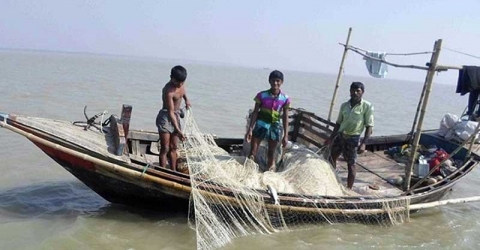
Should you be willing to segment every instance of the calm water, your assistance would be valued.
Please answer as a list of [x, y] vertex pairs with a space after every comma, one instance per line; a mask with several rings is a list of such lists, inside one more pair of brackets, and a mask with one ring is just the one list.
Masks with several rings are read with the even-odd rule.
[[[193, 106], [193, 114], [202, 130], [224, 137], [239, 137], [243, 135], [246, 111], [253, 106], [253, 97], [258, 91], [269, 88], [267, 80], [270, 70], [231, 67], [209, 64], [139, 58], [113, 57], [72, 54], [9, 51], [0, 51], [0, 112], [13, 113], [75, 121], [83, 119], [83, 106], [88, 105], [87, 113], [91, 115], [105, 110], [118, 115], [122, 104], [133, 104], [131, 128], [155, 130], [154, 120], [161, 104], [161, 89], [168, 80], [170, 67], [182, 63], [188, 69], [187, 90]], [[186, 216], [183, 212], [155, 212], [110, 204], [90, 190], [24, 138], [4, 129], [0, 129], [0, 156], [2, 173], [0, 177], [0, 249], [195, 249], [195, 232], [188, 227]], [[478, 249], [480, 244], [479, 203], [446, 206], [412, 215], [411, 222], [393, 227], [368, 226], [355, 224], [321, 225], [314, 229], [269, 235], [259, 235], [238, 239], [224, 249], [412, 249]], [[348, 82], [359, 80], [366, 84], [365, 98], [375, 104], [375, 123], [374, 134], [395, 134], [409, 132], [415, 112], [423, 79], [411, 82], [346, 76], [339, 91], [337, 102], [348, 100]], [[322, 116], [327, 117], [336, 75], [285, 71], [285, 83], [282, 89], [291, 96], [294, 106], [308, 109]], [[468, 99], [454, 93], [455, 85], [438, 85], [434, 87], [424, 128], [436, 128], [445, 113], [461, 114]], [[476, 170], [449, 194], [449, 198], [467, 197], [480, 194], [480, 172]]]

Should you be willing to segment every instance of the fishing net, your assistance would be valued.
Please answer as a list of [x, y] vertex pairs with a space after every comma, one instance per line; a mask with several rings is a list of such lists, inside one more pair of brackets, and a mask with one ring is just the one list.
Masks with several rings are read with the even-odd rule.
[[[184, 120], [184, 132], [187, 138], [182, 144], [181, 156], [186, 158], [192, 188], [190, 199], [189, 223], [197, 231], [197, 249], [214, 249], [229, 243], [235, 238], [258, 233], [266, 234], [297, 229], [306, 229], [320, 223], [361, 222], [360, 223], [389, 225], [403, 222], [408, 219], [408, 210], [409, 200], [395, 199], [380, 202], [374, 199], [358, 203], [349, 202], [351, 198], [359, 202], [358, 194], [344, 188], [330, 165], [324, 158], [303, 145], [291, 144], [280, 155], [278, 172], [266, 171], [252, 160], [242, 155], [231, 155], [221, 148], [217, 146], [212, 135], [201, 133], [190, 110]], [[266, 148], [261, 145], [258, 155], [266, 155]], [[322, 199], [325, 195], [333, 199]]]

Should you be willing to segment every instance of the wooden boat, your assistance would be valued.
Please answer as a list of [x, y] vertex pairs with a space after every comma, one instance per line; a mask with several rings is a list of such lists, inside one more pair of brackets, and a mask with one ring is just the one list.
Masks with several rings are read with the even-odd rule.
[[[173, 171], [149, 164], [154, 159], [158, 159], [158, 132], [130, 130], [126, 139], [122, 132], [122, 126], [114, 115], [110, 126], [103, 128], [104, 132], [92, 127], [85, 129], [87, 125], [83, 126], [70, 122], [8, 114], [0, 114], [0, 122], [1, 126], [26, 137], [59, 164], [94, 191], [110, 202], [136, 206], [141, 205], [160, 207], [182, 206], [186, 209], [191, 190], [189, 174]], [[435, 144], [450, 153], [457, 150], [453, 158], [464, 163], [439, 182], [427, 185], [426, 183], [406, 192], [389, 179], [392, 175], [400, 175], [404, 173], [404, 167], [388, 157], [385, 153], [388, 148], [408, 144], [412, 137], [408, 134], [402, 135], [372, 137], [367, 146], [368, 153], [360, 156], [356, 185], [364, 188], [366, 193], [362, 195], [336, 197], [279, 193], [280, 206], [286, 212], [295, 214], [310, 213], [321, 210], [325, 214], [354, 215], [359, 214], [358, 207], [362, 216], [385, 214], [382, 203], [389, 201], [396, 201], [408, 199], [412, 210], [416, 209], [413, 204], [423, 204], [441, 199], [459, 181], [472, 171], [479, 161], [480, 157], [475, 151], [467, 157], [468, 150], [460, 145], [446, 140], [431, 132], [422, 134], [421, 143], [427, 145]], [[290, 140], [313, 148], [319, 148], [328, 136], [333, 124], [305, 110], [292, 109]], [[243, 138], [216, 138], [217, 145], [233, 155], [241, 154]], [[263, 194], [265, 202], [274, 206], [274, 198], [265, 190], [257, 190]], [[338, 174], [346, 179], [347, 174], [345, 164], [340, 163]], [[223, 199], [230, 199], [226, 189]], [[376, 190], [369, 188], [372, 184], [377, 186]]]

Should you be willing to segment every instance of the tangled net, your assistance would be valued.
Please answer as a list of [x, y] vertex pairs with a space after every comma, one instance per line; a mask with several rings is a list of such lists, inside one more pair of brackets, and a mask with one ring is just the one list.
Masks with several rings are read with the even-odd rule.
[[[187, 114], [184, 121], [184, 132], [187, 138], [183, 143], [182, 149], [190, 175], [192, 189], [190, 199], [189, 221], [191, 226], [195, 228], [197, 236], [197, 249], [214, 249], [222, 246], [230, 242], [235, 238], [260, 233], [265, 234], [296, 229], [305, 229], [321, 222], [333, 223], [346, 222], [361, 222], [369, 224], [384, 224], [389, 225], [403, 222], [408, 219], [408, 212], [409, 199], [395, 199], [385, 202], [374, 208], [386, 211], [379, 216], [367, 217], [360, 213], [348, 213], [342, 214], [341, 209], [335, 210], [328, 204], [312, 202], [313, 197], [327, 196], [342, 197], [359, 195], [344, 188], [338, 180], [330, 164], [317, 154], [302, 145], [293, 145], [283, 154], [282, 165], [279, 172], [262, 172], [260, 166], [244, 156], [233, 156], [217, 146], [212, 135], [201, 133], [190, 110]], [[295, 197], [304, 200], [306, 206], [298, 208], [283, 203], [276, 198], [278, 193]], [[260, 145], [259, 155], [264, 155], [266, 148]], [[372, 209], [372, 205], [367, 207], [358, 207], [352, 210]]]

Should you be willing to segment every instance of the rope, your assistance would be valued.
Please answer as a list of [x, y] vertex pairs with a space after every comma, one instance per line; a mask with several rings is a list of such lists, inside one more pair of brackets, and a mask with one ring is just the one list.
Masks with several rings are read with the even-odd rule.
[[141, 176], [143, 176], [143, 175], [149, 167], [150, 165], [151, 164], [147, 164], [147, 165], [143, 167], [143, 170]]
[[429, 54], [433, 53], [432, 51], [429, 51], [425, 52], [421, 52], [405, 53], [386, 53], [386, 55], [400, 55], [404, 56], [415, 55], [425, 54]]
[[356, 48], [350, 45], [348, 49], [351, 50], [356, 53], [361, 55], [365, 58], [367, 58], [375, 61], [379, 61], [386, 64], [390, 65], [394, 67], [405, 68], [419, 69], [424, 70], [430, 70], [428, 69], [430, 68], [421, 66], [413, 65], [402, 65], [389, 62], [384, 59], [375, 58], [370, 56], [366, 55], [366, 53], [363, 53]]
[[478, 56], [470, 54], [456, 50], [445, 47], [443, 47], [444, 49], [457, 53], [468, 56], [478, 59], [480, 59], [480, 56]]
[[[415, 55], [426, 54], [430, 54], [434, 52], [432, 51], [427, 51], [425, 52], [420, 52], [404, 53], [388, 53], [387, 51], [386, 55], [399, 55], [406, 56]], [[351, 47], [351, 48], [367, 53], [365, 52], [369, 52], [369, 51], [356, 47], [350, 45], [347, 47]], [[341, 45], [346, 46], [345, 44], [340, 43]]]

